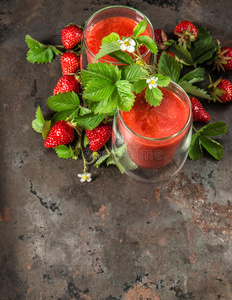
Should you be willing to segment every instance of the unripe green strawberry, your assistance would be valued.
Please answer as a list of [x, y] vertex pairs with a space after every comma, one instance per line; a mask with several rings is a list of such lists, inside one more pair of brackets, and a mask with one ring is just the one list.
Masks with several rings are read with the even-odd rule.
[[83, 31], [80, 27], [75, 24], [71, 24], [62, 29], [61, 34], [61, 40], [63, 45], [65, 49], [70, 50], [77, 46], [81, 41], [83, 36]]
[[79, 56], [74, 52], [68, 51], [63, 54], [62, 53], [61, 60], [62, 74], [64, 75], [71, 74], [75, 74], [80, 67], [80, 56]]
[[69, 144], [73, 141], [74, 137], [74, 129], [71, 125], [71, 124], [65, 121], [61, 120], [62, 121], [57, 121], [52, 127], [44, 143], [45, 147], [48, 148], [52, 148], [56, 147], [60, 145], [65, 145]]
[[104, 124], [102, 123], [95, 128], [91, 130], [86, 129], [86, 134], [89, 140], [89, 148], [93, 151], [97, 151], [103, 147], [106, 142], [110, 139], [112, 131], [112, 128], [110, 124], [108, 123]]
[[60, 93], [61, 93], [69, 91], [73, 91], [77, 93], [78, 93], [79, 89], [79, 83], [75, 77], [76, 76], [70, 75], [63, 75], [59, 80], [53, 91], [53, 95]]

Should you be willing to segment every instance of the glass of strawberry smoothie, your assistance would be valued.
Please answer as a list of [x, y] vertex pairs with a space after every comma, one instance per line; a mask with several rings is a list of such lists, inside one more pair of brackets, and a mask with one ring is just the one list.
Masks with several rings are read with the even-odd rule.
[[114, 118], [112, 141], [112, 147], [115, 158], [117, 162], [125, 173], [136, 179], [151, 182], [157, 182], [169, 179], [179, 171], [187, 158], [191, 140], [192, 130], [192, 119], [191, 104], [188, 96], [182, 88], [174, 82], [170, 82], [169, 86], [165, 88], [160, 88], [163, 93], [163, 98], [160, 105], [156, 107], [152, 106], [145, 101], [144, 92], [137, 95], [132, 109], [128, 112], [118, 111]]
[[[84, 27], [83, 33], [83, 37], [81, 51], [81, 68], [86, 69], [88, 63], [92, 63], [96, 55], [99, 52], [102, 41], [103, 38], [113, 32], [117, 33], [121, 37], [132, 36], [134, 27], [141, 21], [146, 18], [147, 24], [147, 28], [143, 34], [148, 36], [154, 40], [154, 30], [152, 25], [149, 19], [141, 12], [131, 7], [123, 6], [116, 5], [103, 8], [95, 13], [89, 18]], [[145, 46], [141, 46], [139, 50], [142, 55], [144, 60], [150, 64], [152, 57], [151, 53]], [[119, 64], [115, 59], [109, 56], [105, 56], [98, 61], [110, 63]]]

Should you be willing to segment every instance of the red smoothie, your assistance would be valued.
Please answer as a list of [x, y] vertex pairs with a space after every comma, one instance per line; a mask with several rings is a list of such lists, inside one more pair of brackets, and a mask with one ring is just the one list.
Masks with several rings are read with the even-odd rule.
[[[115, 16], [117, 17], [110, 17], [102, 20], [98, 22], [89, 29], [86, 33], [86, 44], [89, 49], [93, 55], [96, 55], [99, 51], [102, 43], [102, 39], [108, 35], [113, 32], [117, 33], [121, 37], [125, 37], [132, 36], [134, 27], [139, 23], [134, 20], [126, 17]], [[105, 60], [111, 62], [116, 62], [116, 60], [109, 56], [105, 56], [99, 61]], [[139, 50], [142, 55], [146, 53], [148, 49], [144, 46], [140, 46]], [[88, 63], [91, 63], [93, 61], [94, 57], [88, 54]], [[143, 35], [149, 35], [146, 29]], [[149, 60], [150, 52], [149, 56], [144, 59]]]
[[[132, 109], [128, 112], [120, 112], [123, 120], [129, 129], [128, 129], [121, 123], [119, 126], [127, 147], [130, 158], [138, 165], [144, 168], [158, 168], [162, 167], [170, 162], [183, 139], [189, 127], [182, 131], [189, 118], [190, 108], [182, 99], [182, 98], [172, 91], [166, 88], [161, 88], [163, 94], [163, 98], [160, 105], [156, 107], [152, 106], [145, 100], [144, 93], [138, 94]], [[180, 130], [182, 132], [177, 134]]]

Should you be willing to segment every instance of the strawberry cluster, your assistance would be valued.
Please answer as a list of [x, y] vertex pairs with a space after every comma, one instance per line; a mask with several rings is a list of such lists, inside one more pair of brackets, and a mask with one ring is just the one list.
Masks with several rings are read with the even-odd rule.
[[[74, 24], [70, 24], [61, 30], [61, 39], [63, 47], [68, 50], [61, 55], [61, 59], [62, 77], [58, 81], [53, 91], [53, 95], [61, 93], [67, 93], [68, 91], [78, 93], [80, 88], [80, 86], [77, 73], [80, 68], [80, 55], [75, 51], [75, 47], [82, 42], [83, 32], [82, 28]], [[49, 148], [53, 148], [57, 147], [61, 145], [67, 145], [73, 142], [74, 136], [75, 125], [68, 121], [60, 120], [55, 123], [52, 127], [50, 131], [44, 142], [45, 147]], [[89, 140], [89, 148], [93, 151], [97, 151], [101, 149], [104, 145], [111, 137], [111, 125], [108, 123], [105, 124], [101, 123], [98, 127], [91, 130], [86, 129], [86, 134]]]
[[[192, 52], [188, 51], [197, 39], [198, 35], [198, 29], [191, 21], [186, 20], [177, 24], [174, 30], [174, 35], [177, 40], [178, 46], [174, 47], [173, 46], [176, 41], [170, 40], [169, 41], [168, 36], [163, 30], [159, 29], [154, 30], [155, 37], [159, 51], [157, 58], [157, 63], [158, 63], [163, 52], [174, 57], [177, 62], [183, 65], [189, 65], [189, 63], [183, 60], [183, 57], [179, 58], [180, 51], [177, 50], [181, 50], [187, 55]], [[210, 97], [209, 99], [215, 102], [217, 101], [221, 103], [228, 102], [232, 100], [232, 86], [231, 82], [224, 78], [219, 78], [213, 83], [210, 75], [209, 77], [209, 83], [207, 89], [207, 91]], [[214, 70], [227, 72], [232, 70], [232, 48], [227, 46], [221, 47], [219, 41], [212, 54], [212, 58], [207, 61], [207, 65], [213, 65], [212, 72]], [[198, 99], [193, 95], [187, 91], [190, 97], [191, 103], [192, 105], [193, 121], [196, 122], [208, 123], [210, 119], [210, 116], [203, 107], [202, 101]], [[174, 50], [174, 53], [171, 51]]]

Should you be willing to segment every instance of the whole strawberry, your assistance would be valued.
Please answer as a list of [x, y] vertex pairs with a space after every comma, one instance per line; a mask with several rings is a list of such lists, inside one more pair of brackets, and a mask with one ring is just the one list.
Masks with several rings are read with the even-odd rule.
[[225, 46], [221, 48], [221, 53], [223, 57], [226, 61], [226, 63], [224, 65], [225, 70], [230, 71], [232, 70], [232, 47]]
[[75, 74], [80, 67], [80, 56], [79, 56], [74, 52], [68, 51], [61, 55], [61, 60], [62, 74], [64, 75], [71, 74]]
[[95, 128], [91, 130], [86, 129], [86, 134], [89, 140], [89, 148], [93, 151], [97, 151], [103, 147], [106, 142], [110, 139], [112, 131], [112, 128], [110, 124], [108, 123], [104, 124], [102, 123]]
[[159, 29], [155, 29], [154, 31], [155, 39], [157, 46], [159, 50], [163, 50], [167, 49], [168, 46], [164, 44], [164, 43], [168, 41], [168, 37], [166, 33], [163, 30]]
[[75, 77], [76, 76], [70, 75], [63, 75], [59, 80], [53, 91], [53, 95], [60, 93], [63, 93], [69, 91], [73, 91], [77, 93], [79, 90], [79, 83]]
[[224, 79], [220, 79], [213, 83], [211, 81], [211, 83], [208, 87], [209, 92], [212, 96], [213, 97], [213, 101], [218, 101], [224, 103], [228, 102], [232, 100], [232, 85], [229, 80]]
[[52, 127], [44, 143], [45, 147], [48, 148], [52, 148], [56, 147], [60, 145], [65, 145], [69, 144], [73, 141], [74, 137], [74, 129], [71, 125], [71, 124], [65, 121], [61, 120], [62, 121], [57, 121]]
[[65, 49], [70, 50], [77, 46], [81, 41], [83, 36], [83, 31], [80, 27], [75, 24], [71, 24], [62, 29], [61, 34], [61, 40], [63, 45]]
[[191, 42], [195, 41], [198, 35], [198, 31], [195, 25], [191, 22], [187, 20], [185, 20], [176, 25], [175, 30], [174, 28], [174, 33], [178, 39], [178, 40], [180, 44], [184, 44], [190, 47], [191, 43]]
[[190, 98], [192, 109], [193, 122], [198, 122], [205, 123], [209, 122], [210, 118], [210, 116], [203, 107], [201, 103], [198, 99], [194, 97], [190, 97]]
[[213, 59], [209, 61], [209, 64], [214, 64], [214, 70], [216, 67], [218, 71], [223, 70], [225, 73], [225, 69], [227, 71], [231, 71], [232, 69], [232, 48], [227, 46], [221, 47], [219, 46], [217, 50], [214, 55]]

